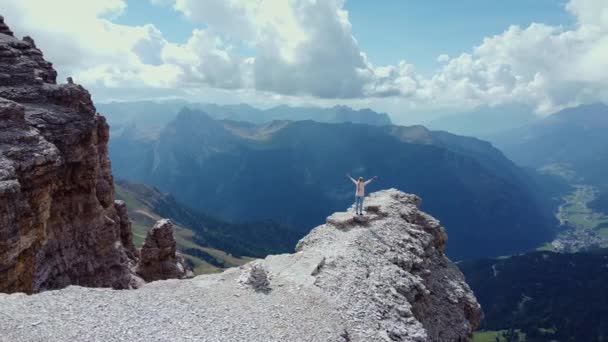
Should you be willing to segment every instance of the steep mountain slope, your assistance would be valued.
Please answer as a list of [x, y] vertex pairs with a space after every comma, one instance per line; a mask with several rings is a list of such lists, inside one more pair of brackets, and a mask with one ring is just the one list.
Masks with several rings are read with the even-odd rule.
[[459, 263], [458, 265], [477, 297], [485, 313], [485, 317], [480, 328], [486, 330], [518, 330], [526, 334], [526, 341], [604, 341], [608, 335], [608, 295], [606, 288], [608, 281], [608, 250], [601, 250], [594, 253], [561, 254], [549, 252], [538, 252], [502, 259], [486, 259]]
[[115, 172], [121, 177], [151, 184], [171, 193], [188, 205], [233, 220], [246, 220], [272, 218], [298, 229], [304, 234], [307, 228], [322, 221], [328, 209], [335, 210], [353, 201], [353, 185], [343, 176], [346, 172], [370, 177], [377, 174], [381, 178], [369, 187], [397, 186], [422, 195], [429, 199], [424, 208], [435, 211], [440, 219], [451, 227], [450, 255], [457, 258], [505, 254], [525, 250], [551, 238], [551, 222], [524, 182], [525, 175], [497, 150], [487, 143], [475, 139], [459, 137], [441, 132], [430, 132], [423, 127], [375, 126], [348, 124], [324, 124], [311, 121], [289, 122], [276, 122], [261, 126], [216, 120], [199, 111], [183, 110], [163, 131], [157, 140], [140, 140], [124, 135], [111, 140], [111, 153]]
[[[239, 266], [251, 260], [247, 257], [237, 257], [218, 249], [203, 245], [197, 241], [197, 235], [192, 229], [182, 226], [180, 216], [189, 211], [180, 205], [171, 197], [145, 185], [130, 183], [123, 181], [116, 181], [115, 186], [116, 197], [126, 203], [129, 217], [132, 221], [133, 240], [136, 247], [142, 247], [147, 233], [154, 226], [156, 222], [166, 217], [171, 219], [174, 224], [174, 233], [178, 249], [184, 256], [196, 275], [217, 272], [228, 267]], [[159, 212], [165, 212], [161, 216]]]
[[206, 273], [228, 267], [240, 265], [254, 257], [263, 257], [269, 254], [277, 254], [292, 251], [300, 235], [270, 220], [246, 222], [241, 224], [234, 224], [228, 223], [186, 207], [176, 201], [171, 195], [161, 192], [155, 188], [122, 180], [118, 180], [116, 184], [117, 197], [126, 202], [129, 209], [129, 215], [134, 222], [133, 231], [135, 244], [141, 243], [146, 231], [150, 229], [155, 222], [162, 218], [169, 218], [176, 224], [177, 238], [179, 249], [197, 266], [196, 273]]
[[572, 236], [566, 238], [568, 244], [573, 243], [586, 247], [582, 242], [603, 240], [608, 245], [608, 232], [602, 230], [604, 224], [608, 223], [608, 141], [608, 105], [598, 103], [566, 109], [529, 125], [494, 137], [493, 141], [511, 158], [518, 164], [561, 177], [573, 187], [570, 194], [564, 198], [559, 215], [572, 232]]
[[420, 198], [391, 189], [372, 194], [365, 210], [370, 214], [364, 218], [356, 217], [352, 211], [331, 214], [326, 223], [316, 228], [298, 244], [297, 253], [271, 256], [219, 274], [200, 276], [190, 280], [154, 282], [136, 291], [112, 291], [74, 287], [35, 296], [0, 296], [2, 337], [10, 341], [35, 341], [44, 335], [44, 340], [59, 341], [82, 339], [105, 341], [131, 340], [138, 341], [202, 340], [207, 341], [367, 341], [466, 341], [480, 322], [482, 315], [479, 305], [456, 266], [447, 259], [443, 252], [447, 238], [443, 229], [436, 220], [418, 209]]
[[518, 164], [537, 167], [557, 165], [566, 170], [574, 171], [577, 177], [581, 177], [582, 182], [602, 184], [608, 183], [605, 176], [608, 172], [608, 136], [606, 132], [608, 128], [608, 105], [599, 103], [566, 109], [529, 125], [500, 135], [493, 138], [497, 145], [511, 158]]

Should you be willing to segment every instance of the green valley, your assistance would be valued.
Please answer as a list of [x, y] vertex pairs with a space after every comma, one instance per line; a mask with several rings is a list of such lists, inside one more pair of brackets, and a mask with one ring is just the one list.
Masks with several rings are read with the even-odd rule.
[[[195, 232], [176, 223], [174, 233], [178, 248], [192, 267], [196, 275], [210, 273], [214, 273], [222, 271], [222, 269], [241, 265], [253, 259], [245, 256], [237, 257], [215, 248], [201, 246], [195, 240]], [[133, 241], [138, 248], [143, 245], [148, 230], [152, 228], [155, 222], [163, 218], [153, 211], [155, 209], [138, 199], [135, 194], [117, 184], [115, 186], [116, 197], [124, 201], [127, 205], [129, 216], [132, 220], [133, 236]], [[199, 253], [192, 252], [199, 251]]]
[[540, 247], [539, 250], [543, 250], [565, 252], [576, 252], [599, 247], [602, 248], [608, 247], [608, 214], [598, 211], [590, 205], [596, 198], [598, 191], [594, 186], [578, 184], [573, 186], [573, 191], [562, 197], [562, 203], [559, 207], [556, 216], [562, 226], [566, 228], [552, 241]]
[[498, 331], [479, 331], [474, 333], [473, 337], [472, 342], [526, 342], [526, 335], [518, 330], [502, 330]]

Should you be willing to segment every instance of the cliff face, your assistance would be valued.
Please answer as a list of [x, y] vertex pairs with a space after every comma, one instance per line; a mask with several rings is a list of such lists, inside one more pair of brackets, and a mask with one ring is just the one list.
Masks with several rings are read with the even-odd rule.
[[[0, 315], [0, 325], [9, 341], [27, 341], [43, 335], [49, 341], [69, 340], [75, 336], [96, 340], [168, 341], [175, 340], [236, 341], [466, 341], [480, 322], [482, 315], [480, 307], [460, 272], [443, 254], [447, 237], [444, 230], [435, 219], [419, 210], [420, 198], [392, 189], [371, 194], [366, 201], [366, 216], [354, 216], [353, 209], [331, 215], [325, 224], [314, 229], [298, 244], [296, 253], [271, 256], [219, 274], [200, 276], [193, 279], [180, 281], [170, 280], [151, 283], [136, 291], [118, 291], [72, 287], [52, 293], [44, 293], [34, 296], [0, 295], [0, 302], [4, 315]], [[45, 313], [57, 310], [67, 305], [71, 308], [59, 318], [50, 317]], [[35, 324], [35, 329], [18, 329], [29, 324]]]
[[132, 244], [130, 226], [123, 205], [114, 203], [113, 183], [107, 149], [109, 130], [104, 117], [98, 115], [87, 91], [69, 80], [67, 84], [56, 84], [56, 72], [50, 63], [45, 61], [31, 38], [16, 39], [0, 17], [0, 275], [0, 292], [32, 292], [63, 287], [72, 284], [121, 288], [128, 288], [133, 279], [131, 269], [136, 260], [137, 252]]

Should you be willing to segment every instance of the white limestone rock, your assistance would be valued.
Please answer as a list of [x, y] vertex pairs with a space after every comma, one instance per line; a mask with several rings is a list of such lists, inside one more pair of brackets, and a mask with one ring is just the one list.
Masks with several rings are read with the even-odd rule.
[[[271, 256], [219, 274], [200, 276], [186, 280], [168, 280], [149, 283], [137, 290], [121, 291], [75, 287], [30, 296], [14, 295], [0, 295], [2, 337], [7, 341], [198, 341], [421, 341], [466, 341], [482, 319], [481, 309], [459, 270], [443, 254], [447, 236], [438, 222], [417, 209], [421, 199], [393, 189], [372, 193], [366, 200], [367, 221], [363, 224], [350, 219], [355, 216], [353, 210], [331, 216], [327, 223], [317, 227], [299, 242], [295, 253]], [[410, 210], [413, 214], [403, 215], [404, 210]]]

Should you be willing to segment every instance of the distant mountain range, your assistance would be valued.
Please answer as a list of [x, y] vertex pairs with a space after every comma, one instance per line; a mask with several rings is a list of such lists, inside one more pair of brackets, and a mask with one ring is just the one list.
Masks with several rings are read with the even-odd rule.
[[562, 175], [573, 183], [582, 183], [594, 186], [599, 192], [596, 200], [592, 205], [604, 212], [608, 212], [608, 106], [600, 103], [566, 109], [525, 126], [492, 137], [492, 141], [509, 157], [518, 164]]
[[119, 134], [127, 128], [131, 133], [143, 137], [157, 135], [163, 127], [176, 117], [177, 113], [184, 107], [204, 111], [213, 118], [247, 122], [259, 124], [269, 123], [276, 120], [313, 120], [318, 122], [335, 123], [350, 122], [382, 126], [392, 124], [389, 116], [385, 113], [379, 113], [369, 109], [356, 110], [346, 106], [336, 106], [327, 108], [310, 106], [296, 107], [281, 105], [266, 109], [260, 109], [247, 104], [225, 105], [189, 102], [182, 100], [169, 100], [165, 101], [150, 101], [114, 102], [98, 104], [97, 109], [106, 116], [114, 134]]
[[452, 133], [481, 138], [487, 138], [502, 132], [524, 126], [538, 120], [538, 116], [534, 114], [531, 107], [520, 105], [511, 105], [492, 107], [484, 106], [471, 111], [451, 114], [430, 121], [425, 124], [429, 129], [448, 131]]
[[164, 128], [156, 139], [139, 137], [128, 130], [110, 140], [111, 157], [115, 174], [119, 177], [153, 185], [175, 195], [178, 200], [193, 208], [236, 222], [273, 218], [304, 233], [312, 227], [323, 222], [328, 213], [341, 210], [352, 204], [354, 193], [353, 185], [343, 175], [348, 172], [366, 177], [377, 175], [381, 178], [369, 186], [370, 190], [393, 187], [421, 195], [424, 200], [424, 208], [442, 220], [450, 235], [449, 254], [456, 259], [472, 257], [502, 255], [534, 248], [553, 236], [554, 219], [545, 210], [526, 174], [486, 142], [442, 132], [432, 132], [421, 126], [373, 126], [347, 123], [329, 124], [310, 121], [277, 121], [262, 125], [224, 120], [216, 120], [201, 111], [185, 109]]
[[525, 341], [605, 341], [608, 334], [608, 292], [605, 287], [608, 282], [608, 250], [604, 249], [591, 253], [562, 254], [550, 252], [538, 252], [501, 259], [485, 259], [458, 263], [458, 265], [475, 294], [483, 309], [485, 316], [480, 329], [497, 332], [502, 331], [501, 335], [509, 334], [509, 331], [525, 335]]
[[232, 224], [189, 208], [177, 202], [170, 194], [164, 193], [153, 187], [117, 179], [115, 185], [117, 198], [126, 202], [133, 225], [134, 242], [138, 246], [142, 244], [147, 231], [152, 228], [154, 222], [162, 218], [170, 218], [176, 225], [176, 239], [180, 250], [193, 265], [198, 274], [203, 273], [213, 272], [226, 267], [237, 266], [251, 260], [251, 257], [263, 257], [269, 254], [292, 252], [299, 235], [283, 226], [269, 220]]

